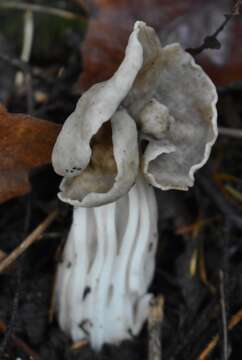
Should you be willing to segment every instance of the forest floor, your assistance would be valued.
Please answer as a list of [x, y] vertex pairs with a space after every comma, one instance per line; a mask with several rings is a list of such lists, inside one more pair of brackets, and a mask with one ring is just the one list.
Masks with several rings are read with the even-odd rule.
[[[162, 360], [242, 359], [242, 161], [242, 136], [224, 135], [222, 129], [207, 165], [196, 174], [195, 186], [187, 192], [156, 192], [159, 210], [159, 239], [155, 275], [149, 291], [156, 296], [162, 295], [164, 300], [164, 317], [160, 322], [162, 354]], [[140, 335], [117, 346], [105, 345], [100, 353], [94, 353], [87, 343], [77, 349], [73, 349], [70, 340], [61, 330], [52, 311], [52, 297], [59, 250], [66, 238], [72, 217], [71, 207], [58, 201], [56, 196], [60, 179], [53, 171], [51, 164], [34, 169], [30, 175], [32, 191], [26, 195], [14, 198], [0, 205], [0, 254], [10, 254], [49, 214], [57, 210], [59, 214], [36, 242], [10, 265], [0, 276], [0, 359], [87, 360], [148, 359], [148, 348], [149, 331], [146, 325]], [[31, 78], [31, 83], [27, 82], [20, 86], [16, 86], [16, 74], [23, 70], [21, 63], [14, 62], [21, 52], [23, 19], [23, 11], [4, 10], [0, 9], [0, 101], [5, 104], [9, 112], [30, 114], [56, 123], [61, 124], [73, 110], [81, 92], [77, 85], [82, 69], [82, 55], [81, 48], [88, 20], [80, 10], [83, 21], [39, 13], [35, 14], [35, 35], [29, 67], [39, 70]], [[231, 85], [218, 88], [219, 97], [218, 110], [220, 126], [239, 129], [242, 125], [242, 81]]]

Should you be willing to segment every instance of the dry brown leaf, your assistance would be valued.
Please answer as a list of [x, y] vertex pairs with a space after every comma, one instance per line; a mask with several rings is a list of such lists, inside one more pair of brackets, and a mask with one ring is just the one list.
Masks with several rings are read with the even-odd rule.
[[0, 105], [0, 203], [8, 200], [14, 197], [22, 195], [30, 191], [30, 184], [28, 178], [29, 172], [35, 167], [50, 163], [52, 148], [60, 129], [60, 125], [43, 120], [30, 117], [26, 115], [8, 113], [4, 107]]
[[[230, 12], [231, 6], [231, 0], [193, 0], [177, 0], [175, 3], [169, 0], [81, 0], [81, 4], [87, 8], [91, 16], [87, 33], [83, 48], [84, 71], [81, 77], [81, 89], [85, 90], [95, 83], [107, 79], [115, 72], [123, 57], [127, 40], [135, 20], [144, 20], [159, 33], [163, 44], [179, 41], [185, 48], [198, 47], [202, 44], [205, 37], [212, 34], [224, 20], [224, 14]], [[242, 48], [239, 43], [242, 32], [242, 21], [234, 18], [217, 39], [222, 43], [222, 48], [217, 50], [206, 50], [197, 58], [216, 84], [223, 85], [242, 77]]]

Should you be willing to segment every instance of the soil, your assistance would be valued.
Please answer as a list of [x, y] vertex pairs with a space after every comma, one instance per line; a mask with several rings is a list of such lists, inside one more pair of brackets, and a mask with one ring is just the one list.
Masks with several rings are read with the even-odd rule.
[[[220, 135], [209, 162], [196, 176], [196, 185], [188, 192], [156, 192], [159, 208], [159, 242], [157, 254], [155, 276], [150, 288], [151, 293], [164, 296], [164, 318], [161, 325], [162, 360], [187, 360], [204, 359], [200, 356], [214, 337], [218, 336], [217, 344], [206, 359], [242, 359], [242, 317], [239, 312], [242, 308], [242, 214], [241, 210], [242, 190], [242, 140]], [[12, 252], [23, 240], [47, 215], [53, 209], [58, 207], [60, 214], [39, 240], [32, 245], [0, 278], [0, 359], [84, 360], [107, 359], [111, 360], [126, 359], [148, 359], [148, 331], [146, 325], [140, 335], [117, 346], [105, 345], [100, 353], [96, 353], [87, 345], [77, 350], [72, 350], [70, 339], [61, 331], [55, 318], [50, 320], [51, 301], [59, 250], [65, 240], [71, 221], [71, 208], [57, 201], [56, 196], [60, 179], [48, 165], [34, 170], [31, 174], [32, 190], [30, 194], [10, 200], [0, 206], [0, 249], [7, 254]], [[10, 61], [19, 57], [22, 38], [16, 35], [21, 27], [21, 12], [0, 12], [0, 52], [8, 56], [9, 61], [0, 60], [0, 100], [13, 112], [30, 113], [61, 124], [73, 109], [80, 94], [78, 79], [81, 73], [82, 55], [80, 50], [84, 35], [85, 25], [78, 27], [74, 21], [60, 20], [54, 22], [55, 32], [51, 42], [46, 40], [45, 26], [54, 20], [46, 15], [36, 16], [40, 39], [35, 41], [30, 65], [40, 69], [41, 76], [32, 78], [31, 95], [26, 87], [17, 89], [14, 84], [16, 72], [21, 70]], [[219, 126], [239, 128], [241, 124], [242, 108], [242, 86], [239, 82], [234, 86], [219, 89]], [[230, 324], [235, 315], [239, 319], [235, 325], [226, 329], [226, 323]], [[36, 95], [37, 91], [44, 94], [45, 100], [40, 102]], [[10, 20], [12, 25], [12, 30], [7, 26]]]

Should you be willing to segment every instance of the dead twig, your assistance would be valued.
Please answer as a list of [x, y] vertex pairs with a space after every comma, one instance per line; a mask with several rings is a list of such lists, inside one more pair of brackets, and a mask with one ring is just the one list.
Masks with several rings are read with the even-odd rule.
[[[23, 36], [22, 49], [20, 58], [22, 62], [28, 63], [31, 55], [32, 45], [33, 47], [34, 27], [34, 17], [32, 11], [28, 10], [24, 13]], [[16, 74], [15, 82], [18, 87], [22, 86], [22, 85], [24, 81], [24, 75], [21, 71]]]
[[[25, 352], [29, 357], [30, 359], [35, 360], [41, 360], [40, 356], [33, 350], [31, 349], [29, 345], [26, 344], [23, 340], [19, 339], [16, 335], [12, 334], [11, 335], [11, 339], [14, 345], [18, 348]], [[0, 320], [0, 333], [3, 333], [7, 331], [7, 326], [4, 322]]]
[[[198, 359], [199, 360], [204, 360], [208, 359], [208, 357], [213, 350], [215, 348], [219, 341], [219, 337], [217, 334], [209, 343], [199, 356]], [[228, 326], [228, 330], [230, 331], [242, 321], [242, 310], [239, 310], [236, 314], [232, 316], [231, 320], [229, 322]]]
[[219, 273], [219, 277], [220, 281], [219, 285], [220, 299], [221, 312], [222, 318], [222, 327], [223, 347], [223, 360], [227, 360], [228, 358], [228, 339], [227, 328], [228, 330], [227, 322], [226, 303], [225, 297], [224, 284], [224, 274], [222, 270], [220, 270]]
[[193, 223], [193, 224], [182, 226], [176, 229], [176, 234], [179, 235], [184, 235], [191, 234], [193, 237], [198, 234], [198, 232], [202, 229], [207, 225], [211, 224], [211, 223], [219, 220], [222, 218], [219, 216], [215, 216], [210, 218], [201, 219]]
[[219, 127], [219, 135], [226, 136], [239, 139], [242, 139], [242, 130], [240, 129], [233, 128]]
[[6, 259], [7, 255], [4, 251], [0, 250], [0, 263], [5, 257]]
[[56, 218], [58, 214], [57, 210], [52, 211], [43, 222], [39, 224], [33, 232], [27, 236], [25, 240], [9, 255], [6, 258], [0, 262], [0, 273], [7, 269], [20, 255], [26, 251], [26, 249], [30, 247], [33, 243], [34, 242], [39, 239], [42, 234], [50, 225]]
[[75, 351], [79, 350], [84, 347], [88, 345], [88, 341], [83, 339], [83, 340], [78, 341], [73, 343], [71, 346], [71, 350]]
[[163, 296], [157, 296], [159, 297], [153, 299], [150, 309], [148, 320], [149, 345], [148, 350], [148, 360], [162, 360], [161, 332], [163, 317], [164, 300]]
[[[11, 306], [11, 314], [9, 319], [9, 323], [5, 330], [4, 337], [0, 345], [0, 358], [2, 357], [5, 352], [5, 348], [6, 349], [13, 334], [14, 327], [16, 326], [17, 320], [17, 315], [20, 301], [21, 293], [22, 282], [23, 264], [23, 258], [17, 263], [16, 270], [16, 287]], [[24, 236], [26, 236], [29, 228], [31, 215], [31, 197], [29, 193], [26, 197], [26, 211], [24, 220], [23, 224]]]
[[55, 297], [56, 291], [56, 287], [57, 273], [57, 269], [55, 272], [53, 283], [52, 292], [51, 290], [50, 304], [48, 313], [48, 317], [49, 323], [52, 323], [54, 319], [55, 308], [55, 304], [56, 296]]
[[209, 180], [209, 177], [199, 176], [197, 180], [197, 181], [202, 188], [203, 188], [210, 198], [216, 205], [224, 215], [226, 217], [230, 220], [233, 225], [240, 229], [242, 229], [242, 219], [241, 215], [233, 205], [229, 203], [222, 193], [221, 192], [215, 185], [212, 181]]
[[2, 1], [0, 4], [0, 9], [13, 10], [24, 10], [22, 11], [30, 10], [34, 12], [42, 13], [46, 14], [60, 17], [71, 20], [76, 19], [83, 20], [87, 21], [85, 17], [63, 9], [37, 4], [33, 4], [21, 2], [11, 1]]
[[[23, 38], [23, 43], [22, 48], [21, 57], [20, 57], [23, 62], [28, 63], [31, 55], [32, 45], [33, 45], [34, 27], [34, 19], [33, 12], [30, 10], [26, 10], [24, 15]], [[18, 71], [16, 74], [15, 78], [15, 82], [16, 86], [19, 90], [21, 89], [24, 82], [27, 88], [27, 103], [28, 113], [31, 114], [33, 113], [33, 99], [32, 78], [30, 72], [26, 72]]]
[[233, 14], [236, 15], [240, 15], [240, 8], [242, 5], [242, 0], [238, 0], [237, 2], [236, 0], [233, 10]]
[[242, 4], [242, 0], [238, 0], [233, 7], [232, 12], [229, 14], [224, 15], [225, 18], [221, 24], [215, 31], [213, 34], [205, 37], [203, 42], [202, 45], [196, 48], [190, 48], [186, 50], [193, 56], [199, 55], [203, 51], [209, 49], [219, 49], [221, 48], [221, 44], [219, 40], [217, 38], [218, 36], [224, 29], [233, 17], [238, 16], [240, 13], [240, 8]]
[[14, 68], [19, 69], [24, 72], [27, 73], [28, 73], [34, 77], [46, 82], [47, 83], [51, 85], [53, 85], [56, 80], [55, 79], [48, 76], [46, 76], [41, 73], [41, 69], [34, 67], [34, 68], [25, 62], [20, 60], [20, 59], [15, 58], [11, 58], [8, 56], [4, 54], [0, 53], [0, 61], [2, 61], [11, 66]]

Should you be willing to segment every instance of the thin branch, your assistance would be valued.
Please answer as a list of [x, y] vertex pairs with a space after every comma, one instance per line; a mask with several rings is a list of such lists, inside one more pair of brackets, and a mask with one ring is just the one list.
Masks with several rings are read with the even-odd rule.
[[61, 17], [63, 18], [72, 20], [73, 19], [86, 20], [85, 16], [78, 15], [72, 12], [66, 10], [42, 5], [38, 4], [33, 4], [21, 2], [21, 3], [13, 1], [4, 1], [0, 3], [0, 9], [15, 10], [24, 10], [22, 11], [30, 10], [34, 12], [42, 13], [55, 16]]
[[226, 136], [239, 139], [242, 139], [242, 131], [241, 129], [231, 128], [223, 127], [219, 127], [219, 135]]
[[161, 296], [159, 296], [153, 300], [150, 309], [148, 320], [149, 345], [148, 350], [148, 359], [151, 360], [161, 360], [162, 358], [161, 334], [161, 330], [163, 318], [164, 298]]
[[[41, 360], [40, 356], [33, 350], [31, 349], [29, 345], [28, 345], [22, 340], [15, 335], [13, 333], [11, 336], [11, 339], [15, 346], [23, 351], [28, 355], [30, 359], [35, 360]], [[0, 333], [3, 333], [7, 331], [7, 326], [4, 322], [0, 320]]]
[[11, 58], [8, 56], [4, 54], [0, 53], [0, 60], [17, 69], [19, 69], [26, 73], [28, 73], [34, 77], [46, 82], [47, 83], [52, 84], [56, 82], [56, 79], [46, 76], [41, 73], [41, 69], [40, 69], [36, 67], [32, 67], [28, 64], [24, 62], [19, 59], [15, 58]]
[[22, 50], [21, 57], [20, 57], [22, 61], [27, 62], [29, 61], [31, 53], [33, 43], [34, 29], [34, 21], [33, 12], [29, 10], [27, 10], [24, 15], [24, 24], [23, 41], [23, 45]]
[[209, 49], [219, 49], [221, 48], [221, 44], [219, 40], [217, 38], [218, 36], [224, 29], [233, 17], [238, 16], [240, 13], [240, 8], [242, 4], [242, 0], [238, 0], [240, 1], [236, 1], [235, 5], [233, 7], [231, 14], [228, 14], [224, 15], [225, 18], [219, 27], [215, 30], [213, 34], [205, 37], [203, 42], [202, 45], [196, 48], [190, 48], [186, 50], [193, 56], [199, 55], [202, 51]]
[[210, 49], [219, 49], [221, 48], [221, 44], [217, 38], [218, 35], [223, 31], [225, 27], [228, 23], [231, 20], [232, 16], [225, 16], [225, 20], [222, 23], [216, 30], [212, 35], [208, 36], [205, 37], [202, 45], [196, 48], [188, 48], [187, 51], [193, 56], [199, 55], [201, 53], [205, 50]]
[[219, 285], [220, 297], [220, 301], [222, 320], [222, 324], [223, 344], [223, 360], [227, 360], [228, 358], [228, 344], [227, 323], [226, 304], [225, 300], [224, 281], [224, 274], [222, 270], [220, 270], [219, 273], [220, 284]]
[[[17, 323], [17, 315], [20, 301], [22, 284], [23, 264], [23, 258], [17, 263], [16, 272], [16, 281], [15, 283], [16, 287], [11, 306], [11, 310], [10, 314], [9, 323], [6, 329], [3, 340], [2, 341], [0, 347], [0, 358], [2, 358], [9, 343], [9, 341], [13, 334], [13, 330]], [[30, 194], [28, 194], [25, 199], [26, 203], [25, 215], [23, 223], [23, 236], [26, 236], [29, 228], [31, 215], [31, 198]]]
[[32, 72], [32, 68], [26, 63], [22, 61], [19, 59], [15, 58], [11, 58], [8, 56], [4, 54], [0, 53], [0, 60], [4, 62], [5, 62], [13, 67], [21, 70], [25, 72]]
[[236, 15], [240, 15], [240, 8], [242, 5], [242, 0], [238, 0], [237, 2], [236, 0], [233, 10], [233, 14]]
[[83, 339], [81, 340], [80, 340], [76, 342], [74, 342], [71, 346], [71, 350], [75, 351], [78, 350], [79, 350], [84, 347], [88, 345], [88, 341], [84, 339]]
[[0, 250], [0, 262], [5, 258], [6, 258], [7, 255], [4, 251]]
[[[22, 62], [28, 63], [31, 55], [32, 45], [33, 45], [34, 27], [34, 19], [33, 12], [30, 10], [26, 10], [24, 16], [23, 42], [21, 55], [20, 58]], [[27, 88], [27, 103], [28, 113], [31, 114], [33, 113], [33, 100], [32, 77], [30, 73], [30, 72], [25, 72], [19, 71], [16, 73], [15, 80], [16, 87], [19, 88], [25, 83]]]
[[52, 222], [56, 219], [58, 214], [57, 210], [55, 210], [47, 216], [47, 217], [43, 222], [39, 224], [33, 232], [27, 236], [25, 240], [8, 256], [0, 262], [0, 273], [1, 273], [9, 267], [20, 255], [26, 251], [26, 249], [30, 247], [33, 243], [35, 241], [39, 239], [44, 231], [49, 227]]
[[[217, 335], [213, 337], [213, 338], [202, 352], [199, 356], [198, 359], [199, 360], [207, 360], [210, 354], [219, 342], [219, 336]], [[233, 315], [229, 322], [228, 326], [228, 330], [230, 331], [242, 321], [242, 310], [240, 310], [234, 315]]]
[[227, 201], [227, 200], [221, 192], [214, 183], [214, 182], [205, 177], [200, 175], [197, 179], [197, 181], [210, 198], [216, 205], [224, 215], [226, 217], [230, 220], [233, 225], [240, 229], [242, 229], [242, 220], [240, 212], [238, 211], [236, 207]]

